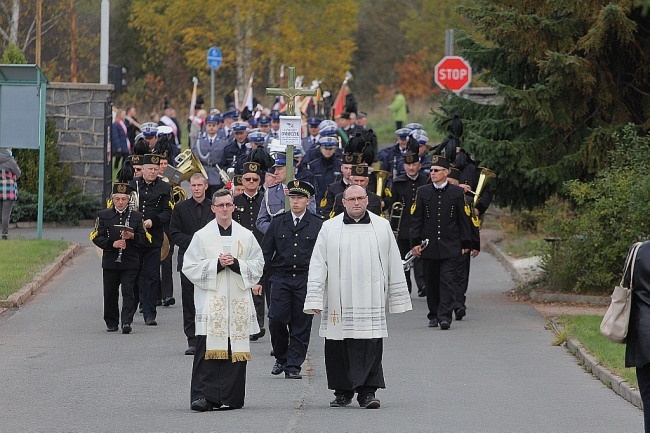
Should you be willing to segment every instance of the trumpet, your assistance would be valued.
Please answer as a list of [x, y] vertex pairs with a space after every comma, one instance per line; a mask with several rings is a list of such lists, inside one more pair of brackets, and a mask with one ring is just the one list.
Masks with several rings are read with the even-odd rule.
[[[413, 251], [409, 251], [405, 256], [405, 257], [402, 263], [405, 272], [410, 270], [412, 268], [413, 264], [413, 263], [417, 257], [411, 252]], [[422, 249], [426, 249], [429, 243], [429, 239], [425, 239], [421, 242], [420, 247], [421, 245]]]

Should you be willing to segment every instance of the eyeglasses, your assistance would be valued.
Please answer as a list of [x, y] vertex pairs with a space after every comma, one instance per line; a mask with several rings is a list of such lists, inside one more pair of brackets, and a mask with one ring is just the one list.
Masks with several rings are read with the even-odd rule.
[[431, 169], [431, 172], [435, 172], [436, 173], [446, 170], [447, 169]]
[[232, 203], [220, 203], [211, 205], [217, 208], [229, 208], [235, 205]]
[[242, 177], [242, 180], [251, 182], [255, 182], [260, 180], [260, 179], [252, 177]]
[[343, 199], [349, 202], [359, 202], [364, 200], [369, 196], [365, 195], [367, 196], [357, 197], [353, 197]]

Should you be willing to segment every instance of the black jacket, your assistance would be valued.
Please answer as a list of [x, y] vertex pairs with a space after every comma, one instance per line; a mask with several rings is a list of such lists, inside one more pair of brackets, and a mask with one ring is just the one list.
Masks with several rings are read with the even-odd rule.
[[249, 197], [243, 193], [235, 197], [234, 198], [235, 210], [233, 214], [233, 219], [247, 229], [252, 231], [260, 246], [264, 235], [256, 226], [256, 222], [264, 195], [264, 190], [260, 188], [254, 197]]
[[429, 239], [429, 245], [422, 253], [422, 258], [440, 260], [462, 255], [462, 249], [470, 249], [472, 245], [469, 212], [469, 208], [465, 206], [464, 195], [464, 190], [460, 187], [448, 184], [441, 190], [436, 190], [433, 184], [428, 184], [418, 188], [415, 204], [415, 208], [411, 209], [410, 240], [411, 247], [418, 245], [425, 239]]
[[[95, 230], [91, 236], [94, 244], [103, 250], [102, 261], [102, 268], [107, 269], [138, 269], [140, 260], [140, 247], [148, 243], [144, 230], [142, 214], [136, 211], [132, 211], [129, 216], [128, 208], [121, 215], [113, 208], [99, 211], [95, 225]], [[127, 225], [134, 228], [134, 239], [130, 239], [126, 241], [126, 247], [122, 252], [121, 263], [116, 263], [120, 249], [114, 248], [113, 245], [114, 241], [121, 239], [121, 231], [114, 225]]]
[[161, 248], [163, 243], [164, 233], [164, 228], [170, 222], [172, 212], [170, 200], [171, 186], [160, 178], [158, 178], [148, 185], [142, 177], [131, 180], [131, 186], [138, 192], [139, 202], [139, 210], [143, 215], [143, 220], [151, 219], [152, 223], [152, 227], [147, 230], [152, 238], [151, 243], [147, 243], [143, 248]]
[[178, 263], [177, 270], [181, 272], [184, 254], [190, 243], [195, 232], [202, 228], [215, 217], [210, 207], [210, 199], [206, 197], [202, 203], [201, 212], [200, 217], [197, 209], [198, 203], [191, 197], [175, 205], [172, 213], [170, 225], [170, 239], [173, 244], [178, 246]]
[[[643, 367], [650, 362], [650, 242], [645, 241], [640, 247], [635, 261], [633, 279], [633, 286], [631, 310], [628, 332], [626, 342], [625, 367]], [[629, 282], [629, 270], [625, 280]]]
[[265, 234], [261, 245], [266, 265], [270, 269], [272, 274], [281, 273], [307, 273], [315, 242], [323, 222], [321, 218], [307, 211], [303, 215], [298, 226], [294, 225], [293, 214], [288, 211], [283, 214], [272, 219], [269, 227]]
[[[428, 183], [429, 179], [426, 175], [419, 173], [415, 180], [411, 179], [405, 174], [396, 177], [393, 181], [391, 187], [391, 192], [390, 203], [391, 207], [395, 203], [402, 203], [403, 206], [399, 223], [398, 239], [409, 239], [409, 230], [411, 219], [411, 215], [410, 211], [415, 201], [416, 194], [419, 187]], [[397, 229], [397, 218], [391, 221], [392, 230]]]

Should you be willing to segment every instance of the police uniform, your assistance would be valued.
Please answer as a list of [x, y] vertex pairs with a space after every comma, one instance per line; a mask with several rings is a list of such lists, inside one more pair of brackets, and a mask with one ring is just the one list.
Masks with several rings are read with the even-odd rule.
[[[389, 172], [394, 177], [395, 177], [404, 173], [403, 162], [404, 154], [408, 153], [408, 147], [402, 148], [397, 141], [395, 144], [382, 150], [379, 154], [378, 158], [381, 163], [382, 169]], [[407, 139], [412, 130], [406, 128], [402, 128], [395, 131], [396, 136], [402, 139]]]
[[[240, 155], [244, 155], [247, 149], [248, 138], [246, 136], [245, 141], [239, 142], [235, 139], [228, 144], [224, 149], [222, 159], [220, 165], [222, 169], [226, 170], [231, 167], [235, 168], [237, 159]], [[234, 133], [242, 131], [247, 131], [247, 124], [243, 122], [235, 122], [232, 126], [234, 137]]]
[[[131, 325], [137, 304], [133, 291], [138, 272], [140, 261], [140, 247], [148, 243], [143, 225], [143, 217], [141, 213], [131, 209], [129, 204], [122, 212], [117, 211], [114, 207], [98, 212], [95, 225], [95, 230], [91, 233], [90, 238], [94, 244], [103, 250], [102, 257], [103, 279], [104, 317], [108, 332], [117, 331], [121, 320], [122, 332], [126, 334], [131, 333]], [[114, 247], [114, 242], [121, 239], [122, 228], [115, 227], [119, 225], [133, 227], [134, 239], [126, 239], [126, 248], [121, 250]], [[113, 194], [131, 194], [131, 187], [125, 183], [114, 183], [113, 188]], [[122, 310], [120, 316], [119, 305], [119, 297], [120, 285], [122, 293]]]
[[[411, 217], [410, 209], [415, 202], [416, 193], [418, 188], [428, 183], [429, 178], [420, 172], [414, 179], [404, 173], [393, 180], [391, 187], [391, 193], [392, 207], [396, 203], [402, 203], [401, 217], [398, 223], [396, 219], [390, 220], [392, 228], [397, 231], [397, 242], [402, 258], [411, 250], [409, 232]], [[418, 161], [418, 156], [410, 153], [405, 156], [405, 163], [411, 164]], [[420, 295], [424, 294], [424, 281], [418, 281], [417, 277], [416, 280]], [[410, 271], [406, 271], [405, 274], [409, 292], [411, 292], [411, 286]], [[419, 260], [415, 266], [422, 266]], [[416, 277], [418, 273], [416, 270]]]
[[[228, 144], [228, 141], [223, 134], [221, 138], [218, 134], [210, 138], [204, 131], [198, 137], [192, 148], [192, 151], [202, 164], [208, 177], [208, 183], [210, 187], [206, 194], [207, 197], [211, 197], [212, 193], [222, 188], [224, 184], [219, 171], [218, 166], [222, 161], [225, 148]], [[219, 119], [216, 115], [211, 115], [206, 118], [206, 123], [218, 123]]]
[[[171, 188], [169, 184], [157, 177], [153, 182], [148, 183], [142, 178], [138, 178], [131, 181], [131, 186], [138, 193], [140, 210], [145, 221], [149, 218], [152, 222], [152, 226], [148, 231], [152, 240], [142, 248], [142, 255], [139, 279], [139, 296], [146, 324], [155, 325], [156, 311], [156, 295], [160, 274], [161, 249], [164, 239], [164, 226], [170, 222], [172, 210], [170, 200]], [[160, 156], [148, 154], [143, 157], [143, 165], [152, 164], [159, 165]]]
[[[245, 172], [244, 165], [249, 158], [249, 156], [254, 148], [264, 149], [264, 143], [266, 140], [267, 134], [259, 131], [255, 131], [249, 133], [247, 137], [248, 141], [245, 146], [244, 152], [236, 157], [235, 162], [235, 174], [242, 174]], [[261, 177], [263, 183], [263, 174]]]
[[[309, 134], [304, 138], [302, 140], [302, 146], [304, 150], [306, 155], [309, 154], [310, 149], [314, 148], [318, 146], [318, 141], [321, 137], [319, 133], [316, 133], [316, 135]], [[307, 121], [308, 127], [314, 128], [319, 126], [321, 122], [321, 119], [314, 117], [310, 117]]]
[[[263, 238], [262, 245], [265, 261], [271, 268], [270, 286], [269, 327], [276, 362], [271, 373], [279, 374], [284, 370], [286, 378], [299, 379], [301, 366], [305, 359], [310, 337], [312, 319], [313, 315], [305, 314], [303, 310], [307, 289], [307, 277], [312, 251], [322, 224], [322, 219], [306, 210], [300, 218], [289, 211], [272, 220]], [[312, 198], [314, 191], [313, 186], [297, 180], [288, 183], [289, 194]]]
[[[440, 325], [442, 329], [448, 329], [451, 323], [457, 290], [456, 283], [456, 276], [463, 257], [462, 250], [471, 248], [471, 235], [470, 222], [466, 213], [463, 189], [446, 181], [441, 185], [428, 184], [418, 188], [415, 203], [411, 209], [410, 239], [411, 247], [419, 246], [423, 240], [429, 239], [428, 247], [423, 250], [421, 256], [424, 268], [426, 281], [429, 327]], [[435, 156], [432, 161], [432, 167], [449, 168], [449, 162], [443, 157]]]
[[[316, 201], [317, 207], [320, 212], [320, 205], [330, 185], [335, 181], [336, 177], [341, 175], [341, 161], [334, 153], [330, 158], [326, 158], [319, 150], [318, 156], [309, 163], [309, 170], [314, 174], [314, 186], [316, 190]], [[319, 146], [326, 148], [335, 148], [338, 144], [337, 138], [332, 137], [324, 137], [319, 140]]]
[[[235, 209], [233, 213], [233, 219], [247, 229], [252, 231], [259, 244], [261, 244], [264, 234], [256, 227], [256, 223], [263, 197], [263, 188], [260, 187], [253, 196], [248, 196], [245, 192], [234, 197], [234, 201]], [[250, 337], [255, 340], [264, 335], [264, 310], [265, 308], [264, 299], [268, 291], [266, 285], [265, 277], [264, 275], [260, 283], [263, 287], [264, 295], [253, 295], [253, 300], [260, 329], [260, 333]], [[263, 182], [264, 174], [261, 170], [259, 163], [255, 162], [246, 162], [243, 169], [244, 173], [243, 176], [249, 173], [256, 173]]]
[[[256, 227], [263, 233], [265, 233], [272, 219], [273, 218], [283, 213], [285, 209], [285, 201], [284, 184], [277, 184], [266, 188], [262, 201], [256, 223]], [[274, 167], [286, 165], [286, 155], [282, 154], [278, 154], [276, 159]], [[317, 215], [314, 197], [312, 195], [307, 210], [313, 214]], [[298, 177], [298, 173], [296, 173], [296, 178]]]

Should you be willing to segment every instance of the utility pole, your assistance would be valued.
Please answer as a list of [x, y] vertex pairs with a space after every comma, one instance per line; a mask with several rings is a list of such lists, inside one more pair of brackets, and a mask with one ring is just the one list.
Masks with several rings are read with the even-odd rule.
[[109, 47], [109, 31], [110, 9], [110, 4], [109, 0], [102, 0], [101, 5], [101, 17], [100, 40], [100, 84], [108, 84]]

